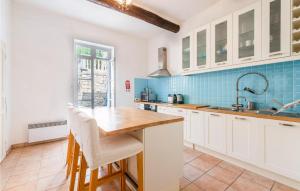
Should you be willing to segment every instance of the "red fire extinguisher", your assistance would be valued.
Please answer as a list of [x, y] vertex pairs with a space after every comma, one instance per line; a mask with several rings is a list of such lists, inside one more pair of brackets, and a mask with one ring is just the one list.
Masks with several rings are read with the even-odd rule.
[[126, 92], [130, 92], [130, 80], [126, 80], [125, 83], [125, 88]]

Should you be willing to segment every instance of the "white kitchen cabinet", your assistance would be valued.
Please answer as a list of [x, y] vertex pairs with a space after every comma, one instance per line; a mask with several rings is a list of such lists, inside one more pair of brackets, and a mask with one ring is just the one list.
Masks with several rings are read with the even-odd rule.
[[242, 9], [238, 11], [233, 14], [233, 59], [235, 64], [251, 62], [261, 59], [261, 34], [262, 30], [261, 23], [261, 3], [260, 1], [256, 3]]
[[227, 146], [228, 154], [233, 157], [241, 160], [247, 162], [255, 164], [261, 167], [263, 166], [264, 158], [264, 127], [263, 123], [260, 119], [241, 116], [228, 115], [227, 120], [228, 139]]
[[205, 144], [205, 112], [201, 111], [190, 111], [190, 142], [192, 143], [200, 146], [204, 146]]
[[222, 66], [232, 64], [232, 15], [231, 15], [224, 17], [213, 22], [212, 21], [211, 28], [211, 50], [212, 48], [211, 57], [211, 66], [214, 67]]
[[210, 113], [206, 113], [206, 118], [205, 123], [206, 121], [205, 128], [206, 136], [205, 138], [206, 146], [210, 149], [220, 153], [225, 154], [227, 153], [227, 145], [226, 147], [227, 142], [227, 138], [226, 119], [226, 115], [217, 113], [212, 113], [208, 112]]
[[184, 117], [184, 140], [190, 142], [190, 134], [191, 136], [190, 127], [190, 121], [189, 112], [187, 110], [176, 108], [172, 108], [172, 114], [178, 116]]
[[172, 115], [171, 111], [168, 107], [164, 107], [158, 106], [157, 109], [158, 114], [159, 113], [168, 114]]
[[169, 107], [158, 106], [157, 112], [166, 114], [170, 115], [174, 115], [184, 117], [184, 129], [183, 127], [184, 133], [184, 140], [189, 142], [191, 141], [190, 138], [191, 133], [190, 130], [190, 116], [188, 111], [184, 109], [179, 108], [175, 108]]
[[181, 68], [183, 72], [190, 71], [192, 66], [193, 58], [193, 39], [193, 33], [189, 33], [191, 34], [185, 35], [182, 39], [181, 43], [182, 57], [182, 63]]
[[195, 65], [194, 65], [193, 69], [199, 69], [208, 68], [210, 64], [210, 32], [210, 24], [203, 26], [195, 30], [195, 38], [194, 36], [195, 41], [194, 46], [195, 44], [194, 51], [194, 56], [195, 62], [194, 60]]
[[290, 56], [290, 48], [291, 50], [290, 41], [291, 32], [290, 34], [291, 19], [291, 7], [290, 0], [262, 0], [262, 54], [264, 59], [269, 59], [287, 56]]
[[300, 154], [299, 150], [300, 142], [300, 123], [290, 123], [292, 122], [266, 120], [265, 125], [265, 164], [266, 168], [273, 171], [286, 176], [300, 181]]

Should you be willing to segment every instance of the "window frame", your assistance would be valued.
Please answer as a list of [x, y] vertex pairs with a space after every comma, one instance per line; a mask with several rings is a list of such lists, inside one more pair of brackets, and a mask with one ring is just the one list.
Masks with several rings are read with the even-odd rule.
[[[75, 39], [73, 41], [73, 60], [72, 64], [73, 68], [73, 99], [73, 104], [82, 107], [79, 105], [78, 94], [78, 85], [79, 81], [78, 74], [78, 67], [77, 58], [76, 45], [81, 45], [85, 47], [96, 48], [100, 48], [105, 49], [111, 52], [111, 54], [110, 59], [102, 59], [100, 60], [105, 60], [110, 62], [109, 67], [109, 81], [108, 88], [107, 103], [107, 107], [115, 107], [116, 99], [115, 101], [116, 96], [115, 83], [115, 75], [116, 71], [115, 62], [115, 47], [91, 42]], [[94, 86], [92, 86], [91, 99], [91, 108], [95, 109], [94, 100]], [[91, 63], [91, 82], [93, 85], [94, 77], [94, 64], [96, 63]], [[95, 56], [91, 56], [96, 59], [96, 54]]]

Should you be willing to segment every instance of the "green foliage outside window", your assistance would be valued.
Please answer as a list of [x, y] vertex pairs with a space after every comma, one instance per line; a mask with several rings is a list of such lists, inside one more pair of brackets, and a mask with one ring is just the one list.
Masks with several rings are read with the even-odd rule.
[[91, 56], [91, 48], [81, 46], [77, 45], [76, 48], [76, 54], [82, 56]]

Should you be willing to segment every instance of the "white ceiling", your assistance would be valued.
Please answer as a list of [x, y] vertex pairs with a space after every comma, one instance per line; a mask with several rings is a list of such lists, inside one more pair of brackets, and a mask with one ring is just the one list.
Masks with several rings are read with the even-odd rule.
[[178, 23], [182, 22], [188, 19], [194, 15], [206, 9], [215, 3], [219, 1], [220, 0], [133, 0], [133, 3], [141, 6], [142, 7], [147, 8], [172, 20]]
[[[95, 24], [115, 30], [139, 36], [145, 38], [151, 37], [165, 30], [132, 17], [126, 15], [95, 4], [87, 1], [88, 0], [13, 0], [16, 2], [29, 4], [52, 11], [87, 22]], [[133, 3], [158, 14], [174, 22], [179, 24], [194, 15], [206, 9], [219, 0], [133, 0]]]

